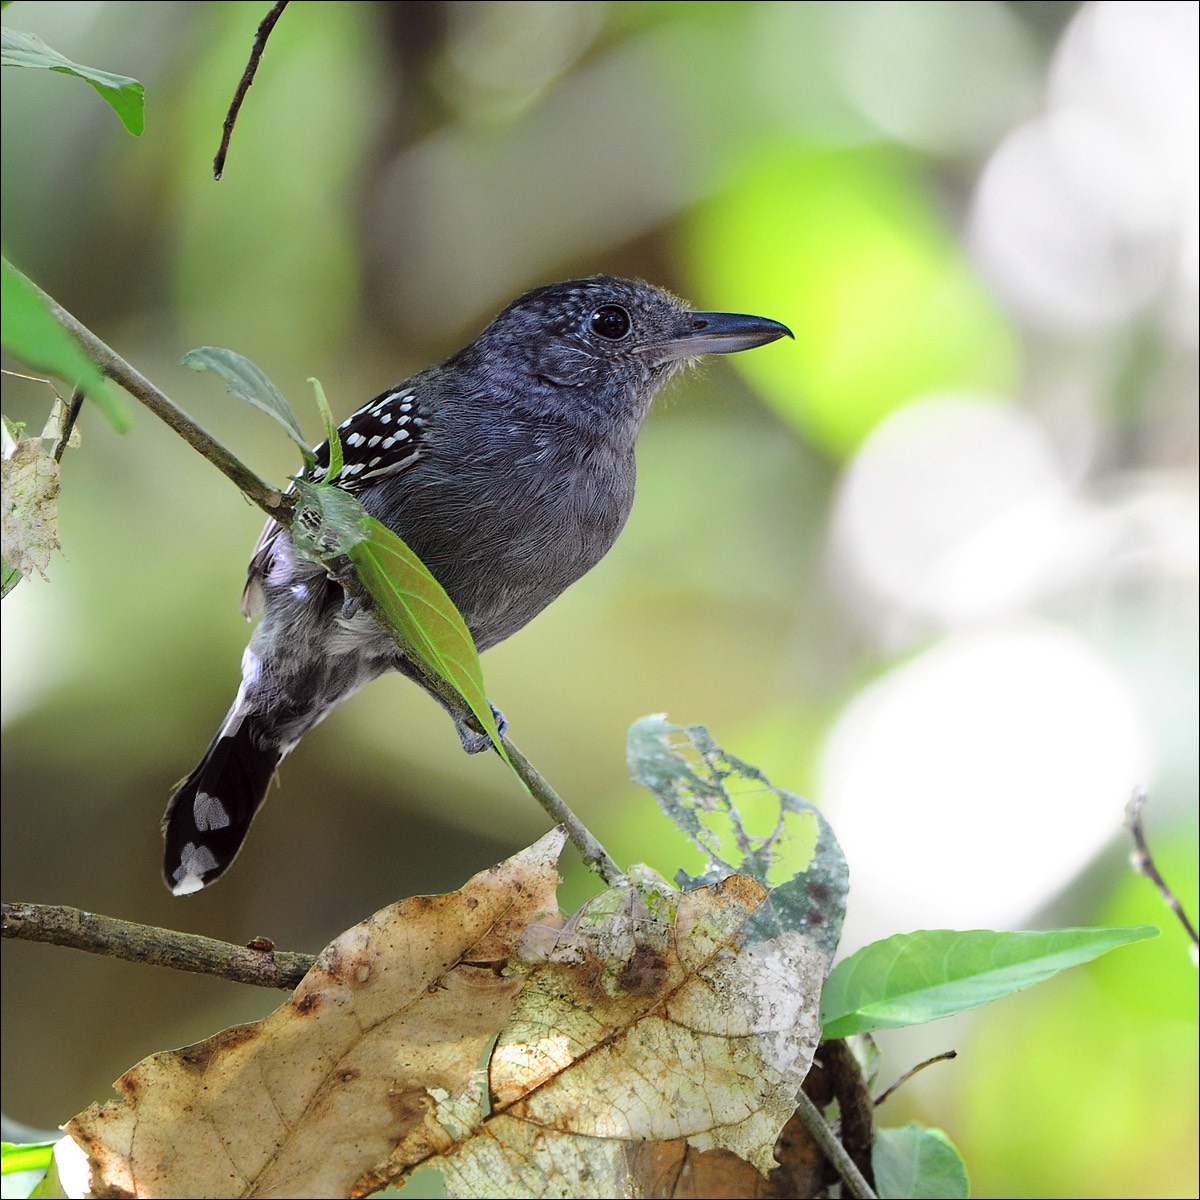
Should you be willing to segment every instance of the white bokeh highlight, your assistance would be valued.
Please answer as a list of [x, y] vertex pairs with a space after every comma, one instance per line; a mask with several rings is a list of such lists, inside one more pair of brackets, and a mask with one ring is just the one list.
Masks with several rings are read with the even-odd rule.
[[832, 529], [834, 545], [851, 577], [848, 593], [860, 597], [864, 584], [883, 608], [910, 618], [909, 625], [941, 628], [1018, 611], [1042, 593], [1071, 579], [1096, 552], [1101, 532], [1091, 511], [1074, 498], [1068, 477], [1041, 423], [1013, 404], [979, 398], [946, 396], [913, 401], [878, 426], [846, 470], [836, 502]]
[[1056, 49], [1043, 112], [1015, 129], [998, 148], [984, 170], [975, 199], [971, 228], [975, 258], [1016, 314], [1045, 332], [1073, 336], [1108, 330], [1149, 311], [1156, 311], [1166, 331], [1189, 344], [1195, 343], [1200, 122], [1198, 107], [1197, 5], [1121, 0], [1082, 7]]
[[843, 712], [826, 745], [819, 793], [852, 868], [850, 911], [843, 943], [847, 951], [878, 937], [919, 928], [1020, 928], [1038, 905], [1062, 888], [1118, 831], [1130, 790], [1152, 774], [1149, 740], [1117, 669], [1088, 640], [1069, 630], [1030, 620], [953, 635], [867, 687]]

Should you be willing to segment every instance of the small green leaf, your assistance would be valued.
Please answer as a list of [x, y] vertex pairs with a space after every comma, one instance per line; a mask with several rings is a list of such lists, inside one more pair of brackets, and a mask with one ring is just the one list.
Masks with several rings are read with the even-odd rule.
[[1, 560], [0, 565], [0, 600], [7, 596], [23, 578], [22, 573], [5, 560]]
[[293, 411], [281, 392], [257, 365], [235, 351], [217, 347], [202, 347], [186, 353], [181, 360], [183, 365], [199, 371], [211, 371], [219, 375], [232, 395], [251, 404], [272, 417], [281, 425], [300, 449], [308, 470], [315, 465], [315, 455], [303, 435]]
[[329, 467], [322, 482], [333, 483], [340, 473], [344, 462], [343, 451], [338, 431], [336, 426], [322, 386], [316, 377], [311, 377], [307, 380], [313, 388], [317, 405], [326, 431], [326, 438], [329, 449]]
[[1062, 970], [1090, 961], [1119, 946], [1156, 936], [1159, 930], [1146, 926], [1127, 928], [1079, 929], [1039, 932], [1008, 932], [936, 930], [897, 935], [868, 945], [834, 967], [823, 990], [821, 1019], [825, 1038], [839, 1038], [871, 1030], [929, 1022], [984, 1004], [1047, 979]]
[[127, 130], [136, 137], [144, 131], [144, 86], [134, 79], [74, 63], [48, 46], [34, 34], [5, 27], [0, 44], [0, 65], [45, 69], [74, 76], [88, 82], [114, 110]]
[[357, 499], [339, 487], [296, 480], [299, 498], [291, 533], [297, 548], [326, 563], [343, 556], [350, 560], [362, 584], [374, 601], [373, 615], [398, 635], [404, 647], [430, 670], [460, 693], [504, 760], [508, 761], [486, 693], [477, 651], [468, 628], [445, 591], [413, 551], [397, 535], [365, 513]]
[[0, 1174], [7, 1175], [22, 1171], [43, 1171], [49, 1168], [56, 1141], [43, 1142], [23, 1144], [6, 1142], [0, 1143]]
[[964, 1200], [969, 1194], [969, 1180], [964, 1162], [949, 1138], [940, 1129], [930, 1129], [911, 1122], [902, 1128], [878, 1130], [872, 1151], [872, 1161], [877, 1195], [883, 1200]]
[[79, 387], [101, 410], [118, 431], [125, 432], [131, 427], [129, 416], [112, 386], [78, 344], [54, 318], [39, 291], [4, 257], [0, 262], [0, 310], [2, 317], [0, 340], [13, 355], [36, 369], [44, 370], [74, 387]]

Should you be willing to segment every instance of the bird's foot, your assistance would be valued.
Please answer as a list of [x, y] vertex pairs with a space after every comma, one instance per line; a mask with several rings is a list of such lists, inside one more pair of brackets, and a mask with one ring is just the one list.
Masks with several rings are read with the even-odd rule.
[[[468, 718], [455, 715], [455, 723], [464, 751], [469, 754], [477, 754], [485, 751], [492, 747], [491, 738], [480, 726], [473, 714]], [[498, 731], [502, 735], [506, 732], [507, 722], [501, 711], [494, 706], [490, 705]]]

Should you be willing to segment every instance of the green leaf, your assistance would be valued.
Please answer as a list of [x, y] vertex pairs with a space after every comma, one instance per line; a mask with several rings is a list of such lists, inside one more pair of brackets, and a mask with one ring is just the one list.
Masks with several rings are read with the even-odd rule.
[[310, 377], [308, 381], [313, 388], [317, 405], [326, 431], [326, 438], [329, 449], [329, 466], [324, 478], [324, 483], [333, 483], [341, 471], [344, 461], [341, 440], [322, 386], [316, 378]]
[[281, 392], [257, 365], [235, 351], [217, 347], [202, 347], [186, 353], [181, 360], [183, 365], [199, 371], [212, 371], [222, 378], [230, 394], [255, 406], [277, 421], [300, 448], [307, 468], [311, 469], [315, 464], [315, 456], [303, 434], [293, 411]]
[[1, 560], [0, 565], [0, 600], [7, 596], [23, 578], [22, 573], [5, 560]]
[[55, 1141], [23, 1144], [6, 1142], [0, 1143], [0, 1174], [7, 1175], [22, 1171], [43, 1171], [48, 1169], [52, 1158]]
[[1041, 932], [1008, 932], [939, 930], [897, 935], [868, 945], [834, 967], [823, 990], [821, 1019], [825, 1038], [839, 1038], [876, 1029], [924, 1023], [976, 1007], [1042, 981], [1067, 968], [1085, 963], [1119, 946], [1157, 936], [1158, 930], [1147, 925], [1129, 928], [1075, 929]]
[[129, 416], [112, 386], [78, 344], [54, 318], [38, 290], [4, 257], [0, 262], [0, 310], [2, 317], [0, 340], [13, 355], [36, 369], [43, 370], [84, 391], [97, 405], [117, 430], [123, 432], [130, 428]]
[[74, 63], [48, 46], [34, 34], [5, 27], [0, 33], [0, 65], [45, 69], [75, 76], [90, 84], [116, 113], [127, 130], [136, 137], [144, 131], [144, 86], [134, 79]]
[[940, 1129], [930, 1129], [911, 1122], [902, 1128], [879, 1130], [871, 1153], [877, 1195], [883, 1200], [963, 1200], [969, 1195], [969, 1180], [964, 1162], [949, 1138]]
[[343, 556], [351, 561], [362, 584], [374, 601], [373, 615], [398, 635], [403, 645], [434, 674], [448, 683], [461, 695], [505, 761], [508, 761], [484, 686], [478, 654], [468, 628], [447, 594], [418, 556], [393, 532], [366, 514], [357, 499], [339, 487], [296, 480], [299, 499], [292, 528], [293, 541], [304, 552], [326, 563]]

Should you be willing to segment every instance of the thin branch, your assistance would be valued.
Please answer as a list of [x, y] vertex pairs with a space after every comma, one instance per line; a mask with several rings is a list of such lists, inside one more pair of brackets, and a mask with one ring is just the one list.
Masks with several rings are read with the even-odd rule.
[[957, 1050], [949, 1050], [921, 1062], [906, 1072], [890, 1086], [874, 1099], [874, 1105], [877, 1107], [882, 1104], [903, 1085], [919, 1072], [929, 1066], [939, 1062], [952, 1060], [957, 1057]]
[[563, 826], [572, 842], [576, 845], [586, 866], [595, 871], [612, 887], [627, 881], [620, 868], [586, 826], [580, 821], [557, 793], [507, 736], [502, 735], [501, 739], [515, 772], [531, 795], [543, 808], [555, 823]]
[[288, 0], [278, 0], [258, 27], [250, 56], [224, 121], [221, 143], [213, 164], [214, 179], [219, 181], [222, 177], [233, 129], [247, 92], [252, 84], [268, 39], [276, 23], [287, 5]]
[[1194, 946], [1200, 945], [1197, 931], [1183, 909], [1181, 902], [1156, 868], [1144, 834], [1142, 811], [1147, 799], [1147, 795], [1143, 788], [1136, 788], [1126, 808], [1126, 822], [1136, 846], [1129, 858], [1135, 871], [1147, 877], [1155, 884], [1167, 905], [1176, 915], [1184, 927]]
[[[570, 839], [578, 849], [585, 864], [612, 887], [628, 882], [626, 876], [599, 841], [571, 810], [566, 803], [509, 738], [502, 734], [501, 740], [513, 770], [531, 795], [557, 825], [562, 825]], [[446, 680], [435, 674], [413, 653], [408, 658], [408, 667], [424, 686], [437, 697], [458, 722], [473, 723], [474, 717], [463, 696]], [[396, 641], [402, 650], [408, 649], [400, 638]]]
[[2, 904], [2, 936], [63, 946], [131, 961], [218, 976], [234, 982], [290, 990], [295, 988], [316, 960], [314, 955], [276, 950], [263, 938], [248, 946], [239, 946], [197, 935], [130, 922], [65, 906], [24, 903]]
[[876, 1194], [867, 1181], [823, 1116], [820, 1110], [811, 1098], [802, 1090], [797, 1093], [797, 1112], [806, 1128], [841, 1178], [849, 1195], [864, 1200], [875, 1200]]
[[32, 281], [26, 280], [39, 294], [56, 320], [73, 337], [102, 372], [150, 410], [221, 471], [251, 500], [282, 525], [290, 525], [291, 500], [260, 478], [191, 418], [168, 397]]

